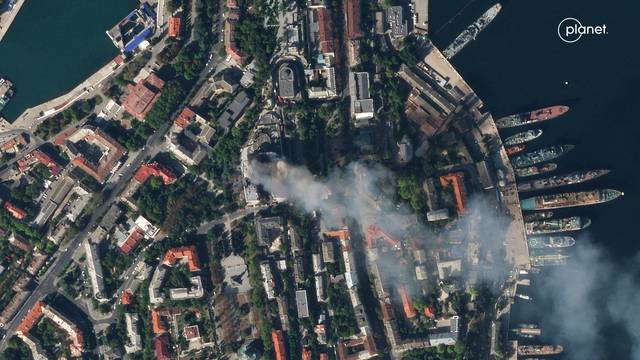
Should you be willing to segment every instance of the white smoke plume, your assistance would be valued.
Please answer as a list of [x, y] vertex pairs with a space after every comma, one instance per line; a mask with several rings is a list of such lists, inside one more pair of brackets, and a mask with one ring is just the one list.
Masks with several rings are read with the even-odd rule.
[[448, 227], [443, 233], [435, 234], [420, 222], [408, 205], [404, 204], [398, 205], [395, 199], [395, 179], [393, 173], [380, 165], [355, 162], [335, 171], [325, 178], [319, 178], [303, 167], [290, 165], [284, 161], [265, 163], [252, 161], [248, 176], [252, 183], [260, 184], [270, 193], [287, 199], [296, 206], [308, 212], [319, 211], [326, 227], [341, 227], [345, 218], [355, 219], [363, 228], [374, 223], [393, 237], [401, 238], [410, 235], [427, 246], [436, 246], [439, 240], [449, 237], [459, 237], [466, 238], [481, 244], [478, 254], [482, 259], [490, 259], [494, 266], [484, 268], [473, 275], [479, 279], [498, 280], [504, 273], [505, 268], [498, 265], [504, 257], [504, 238], [509, 219], [500, 212], [490, 198], [481, 196], [470, 197], [467, 201], [467, 214], [453, 226]]
[[[611, 349], [615, 349], [616, 356], [640, 360], [640, 289], [637, 276], [639, 268], [637, 255], [632, 265], [623, 265], [612, 261], [602, 248], [594, 244], [587, 235], [578, 239], [572, 257], [567, 265], [551, 269], [545, 276], [541, 277], [541, 300], [549, 306], [542, 322], [542, 329], [548, 329], [554, 336], [554, 340], [568, 347], [567, 357], [572, 360], [584, 359], [599, 360], [611, 359]], [[620, 354], [623, 348], [609, 341], [626, 338], [631, 342], [631, 354]], [[623, 331], [616, 335], [606, 332], [605, 328], [609, 328], [612, 324]]]

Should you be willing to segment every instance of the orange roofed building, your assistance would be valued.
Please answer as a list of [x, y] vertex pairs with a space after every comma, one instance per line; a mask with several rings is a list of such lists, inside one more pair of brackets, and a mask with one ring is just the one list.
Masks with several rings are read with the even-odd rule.
[[24, 172], [36, 163], [40, 163], [46, 166], [53, 175], [58, 174], [60, 170], [60, 166], [48, 155], [40, 150], [36, 149], [17, 161], [17, 165], [20, 172]]
[[230, 11], [224, 25], [224, 40], [225, 50], [228, 56], [230, 56], [238, 65], [242, 66], [244, 63], [244, 58], [240, 51], [236, 38], [236, 29], [238, 21], [238, 16], [236, 12]]
[[126, 111], [140, 121], [144, 121], [146, 114], [153, 106], [160, 96], [161, 90], [164, 86], [165, 82], [156, 75], [152, 73], [145, 79], [140, 81], [134, 85], [127, 85], [130, 92], [125, 98], [123, 102], [123, 106]]
[[38, 323], [41, 317], [43, 312], [44, 302], [38, 300], [34, 305], [29, 311], [17, 328], [16, 331], [19, 334], [25, 335], [29, 333], [32, 328]]
[[406, 317], [409, 319], [414, 317], [417, 316], [417, 312], [414, 307], [413, 305], [407, 289], [405, 285], [401, 285], [397, 287], [397, 289], [403, 305], [403, 309]]
[[152, 329], [154, 334], [159, 335], [157, 334], [162, 334], [168, 331], [168, 329], [167, 325], [165, 321], [160, 313], [160, 310], [154, 308], [151, 313], [152, 319]]
[[[116, 141], [101, 130], [90, 126], [86, 126], [79, 129], [67, 137], [65, 142], [71, 157], [73, 158], [72, 163], [100, 183], [104, 182], [117, 163], [126, 152], [125, 148]], [[101, 152], [99, 156], [95, 153], [94, 149], [99, 149]], [[89, 147], [93, 151], [86, 151]], [[88, 146], [83, 144], [91, 144]]]
[[455, 173], [451, 173], [446, 175], [440, 176], [440, 182], [443, 187], [445, 187], [451, 184], [453, 188], [454, 195], [456, 203], [456, 207], [458, 215], [463, 215], [466, 210], [465, 204], [466, 200], [466, 193], [464, 183], [464, 174], [460, 172]]
[[286, 360], [286, 350], [284, 345], [283, 332], [280, 330], [273, 330], [272, 333], [272, 340], [274, 345], [275, 355], [275, 359], [278, 360]]
[[346, 18], [347, 36], [349, 40], [353, 40], [358, 39], [363, 37], [365, 35], [361, 29], [361, 11], [360, 0], [345, 0], [344, 3]]
[[27, 215], [26, 211], [18, 207], [12, 203], [8, 201], [6, 201], [3, 206], [6, 211], [14, 218], [19, 220], [23, 220]]
[[168, 185], [174, 183], [177, 179], [173, 172], [163, 165], [157, 162], [142, 164], [135, 174], [133, 179], [137, 182], [141, 184], [145, 183], [150, 177], [160, 177], [162, 180], [164, 185]]
[[163, 264], [169, 266], [174, 266], [178, 262], [182, 260], [186, 260], [188, 268], [190, 272], [195, 272], [200, 270], [200, 266], [197, 252], [195, 246], [190, 246], [175, 248], [168, 250], [163, 260]]
[[181, 18], [178, 16], [173, 16], [169, 18], [168, 37], [175, 38], [179, 37], [180, 36], [181, 24]]
[[182, 111], [178, 116], [175, 121], [175, 125], [182, 128], [186, 128], [189, 125], [194, 121], [196, 115], [194, 111], [190, 108], [188, 107], [184, 107]]

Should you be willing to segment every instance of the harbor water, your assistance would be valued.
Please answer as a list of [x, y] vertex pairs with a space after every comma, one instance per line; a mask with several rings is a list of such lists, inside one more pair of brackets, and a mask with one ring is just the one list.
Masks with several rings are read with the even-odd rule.
[[[563, 116], [538, 125], [503, 131], [506, 136], [531, 128], [541, 127], [544, 135], [530, 144], [530, 149], [557, 144], [576, 144], [574, 150], [557, 161], [559, 168], [554, 174], [602, 168], [611, 169], [611, 173], [591, 182], [570, 186], [572, 190], [611, 188], [624, 191], [625, 196], [609, 203], [589, 207], [555, 210], [557, 217], [576, 215], [589, 217], [594, 221], [589, 229], [576, 234], [576, 245], [565, 253], [572, 257], [566, 267], [545, 268], [539, 276], [533, 276], [531, 289], [522, 289], [533, 296], [534, 302], [517, 300], [511, 324], [539, 322], [543, 329], [543, 343], [560, 342], [566, 349], [564, 359], [638, 359], [640, 329], [624, 319], [633, 316], [633, 310], [622, 306], [612, 310], [627, 294], [619, 292], [621, 278], [630, 279], [627, 290], [638, 292], [637, 262], [640, 243], [637, 235], [640, 174], [640, 148], [637, 144], [640, 137], [640, 94], [637, 89], [640, 78], [640, 50], [634, 45], [637, 41], [634, 26], [640, 3], [618, 0], [603, 3], [590, 0], [545, 1], [502, 1], [502, 11], [484, 31], [451, 61], [484, 101], [487, 110], [497, 117], [553, 105], [568, 104], [572, 110]], [[467, 26], [496, 1], [450, 0], [430, 3], [431, 38], [440, 48], [444, 48]], [[567, 17], [578, 18], [583, 25], [607, 25], [608, 35], [583, 36], [578, 42], [569, 44], [560, 40], [557, 29], [560, 22]], [[566, 288], [571, 290], [563, 305], [553, 300], [561, 295], [551, 294], [547, 285], [568, 274], [575, 277], [575, 284], [567, 280]], [[559, 324], [549, 310], [562, 311], [563, 306], [568, 324]], [[598, 275], [589, 273], [602, 268], [610, 275], [593, 284]], [[581, 288], [574, 288], [583, 276], [587, 279]], [[583, 259], [596, 259], [591, 267]], [[530, 192], [526, 197], [546, 192]]]
[[70, 90], [113, 58], [118, 52], [104, 32], [136, 7], [136, 0], [29, 0], [24, 4], [9, 31], [0, 43], [0, 76], [13, 81], [16, 94], [1, 114], [10, 121], [15, 120], [25, 109], [39, 104], [61, 95]]

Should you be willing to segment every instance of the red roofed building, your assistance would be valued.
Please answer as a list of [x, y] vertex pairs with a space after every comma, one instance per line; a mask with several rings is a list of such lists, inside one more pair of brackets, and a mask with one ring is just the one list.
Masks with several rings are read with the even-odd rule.
[[23, 220], [27, 215], [25, 211], [8, 201], [6, 201], [3, 206], [6, 211], [14, 218], [19, 220]]
[[38, 323], [42, 315], [44, 303], [41, 301], [37, 301], [34, 305], [29, 311], [25, 317], [19, 325], [16, 330], [17, 333], [25, 335]]
[[166, 333], [168, 329], [164, 319], [162, 317], [159, 310], [157, 309], [152, 309], [151, 315], [152, 317], [152, 323], [153, 333], [156, 334], [161, 334]]
[[312, 360], [312, 354], [311, 350], [308, 349], [304, 349], [302, 353], [302, 360]]
[[435, 308], [431, 305], [430, 305], [426, 307], [425, 307], [423, 311], [425, 316], [429, 318], [435, 318], [436, 314]]
[[123, 102], [123, 106], [126, 111], [140, 121], [144, 121], [145, 116], [147, 113], [153, 106], [160, 96], [160, 91], [166, 83], [156, 75], [152, 73], [145, 79], [140, 81], [134, 85], [130, 85], [128, 86], [130, 93], [125, 98]]
[[345, 0], [344, 4], [346, 17], [347, 36], [349, 40], [359, 39], [365, 35], [361, 29], [361, 13], [360, 0]]
[[7, 152], [7, 151], [16, 149], [16, 147], [20, 145], [23, 146], [27, 144], [27, 141], [24, 134], [20, 132], [20, 134], [1, 144], [0, 146], [0, 150], [3, 152]]
[[244, 58], [241, 53], [236, 40], [236, 28], [238, 20], [238, 16], [233, 12], [229, 12], [228, 18], [225, 22], [224, 31], [224, 40], [225, 50], [228, 56], [230, 56], [234, 61], [240, 65], [244, 64]]
[[153, 176], [162, 178], [164, 185], [168, 185], [174, 183], [176, 179], [175, 175], [167, 168], [161, 164], [157, 162], [151, 162], [153, 163], [142, 164], [134, 176], [134, 180], [141, 184], [147, 181], [149, 177]]
[[163, 264], [170, 266], [174, 266], [178, 261], [183, 260], [187, 261], [188, 268], [190, 272], [195, 272], [200, 270], [200, 266], [197, 251], [194, 245], [184, 247], [174, 248], [167, 251], [163, 260]]
[[10, 237], [9, 235], [8, 241], [10, 244], [22, 250], [23, 251], [27, 252], [31, 250], [31, 245], [25, 242], [25, 239], [15, 233], [12, 233]]
[[184, 107], [184, 108], [175, 121], [175, 125], [181, 127], [181, 128], [185, 128], [189, 125], [194, 121], [196, 115], [195, 112], [188, 107]]
[[172, 38], [176, 38], [180, 36], [181, 24], [181, 18], [178, 16], [173, 16], [169, 18], [168, 36]]
[[[72, 163], [100, 183], [103, 183], [125, 152], [125, 148], [112, 138], [99, 129], [89, 126], [85, 126], [67, 137], [66, 144], [68, 151], [73, 158]], [[99, 157], [95, 151], [86, 152], [87, 146], [77, 145], [81, 143], [86, 143], [91, 145], [90, 149], [100, 149]]]
[[169, 343], [169, 336], [166, 334], [162, 334], [164, 335], [159, 336], [154, 339], [154, 344], [155, 356], [156, 360], [170, 360]]
[[397, 287], [398, 292], [402, 301], [403, 307], [404, 312], [406, 317], [410, 319], [418, 315], [413, 305], [407, 290], [406, 286], [402, 285]]
[[323, 53], [333, 53], [333, 41], [331, 21], [331, 15], [328, 9], [323, 7], [314, 10], [315, 15], [316, 13], [318, 28], [318, 38], [320, 50]]
[[275, 355], [275, 359], [278, 360], [286, 360], [286, 350], [284, 345], [283, 332], [280, 330], [273, 330], [272, 333], [272, 340], [274, 345]]
[[453, 189], [453, 190], [456, 203], [456, 207], [458, 215], [463, 215], [466, 211], [465, 203], [466, 201], [466, 193], [464, 183], [464, 174], [460, 172], [455, 173], [451, 173], [446, 175], [440, 176], [440, 182], [443, 187], [447, 187], [450, 183]]
[[121, 251], [125, 254], [127, 254], [136, 247], [136, 246], [139, 242], [144, 236], [144, 235], [140, 229], [135, 229], [129, 236], [126, 240], [120, 247]]
[[121, 299], [121, 303], [124, 305], [128, 305], [132, 304], [133, 300], [133, 295], [129, 292], [127, 290], [123, 290], [125, 291], [122, 291]]
[[58, 174], [60, 170], [59, 166], [51, 157], [40, 150], [36, 149], [17, 161], [17, 165], [20, 172], [24, 172], [37, 163], [40, 163], [46, 166], [53, 175]]
[[113, 61], [117, 66], [121, 65], [124, 61], [124, 59], [122, 55], [120, 54], [113, 59]]

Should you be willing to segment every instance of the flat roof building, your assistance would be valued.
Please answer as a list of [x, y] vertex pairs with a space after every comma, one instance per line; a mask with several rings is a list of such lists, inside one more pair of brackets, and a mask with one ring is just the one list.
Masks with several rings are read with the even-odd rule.
[[123, 106], [125, 111], [140, 121], [144, 121], [147, 114], [160, 97], [161, 91], [165, 84], [165, 82], [152, 72], [147, 78], [139, 81], [134, 85], [128, 84], [129, 94], [123, 99]]

